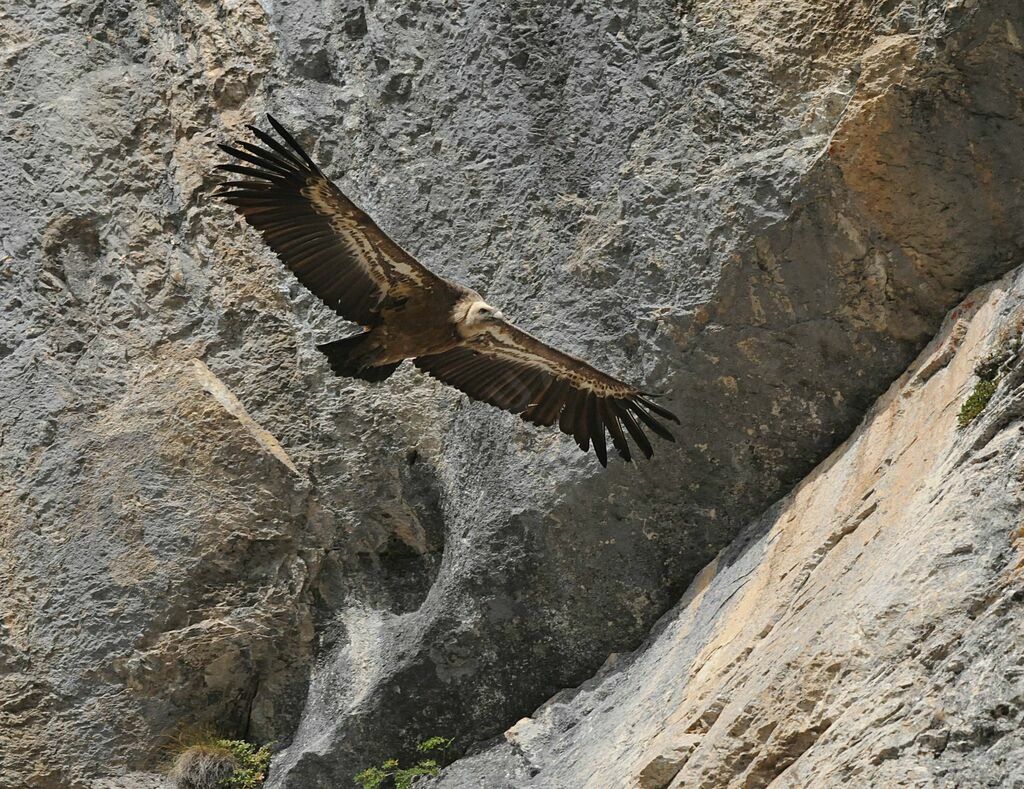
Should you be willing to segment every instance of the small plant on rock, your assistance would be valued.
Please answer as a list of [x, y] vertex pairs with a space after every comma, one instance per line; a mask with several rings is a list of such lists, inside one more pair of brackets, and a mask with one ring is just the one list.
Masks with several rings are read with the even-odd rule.
[[171, 770], [171, 776], [175, 782], [176, 789], [218, 789], [223, 781], [233, 775], [237, 763], [232, 753], [227, 749], [211, 743], [192, 745], [178, 755]]
[[218, 789], [258, 789], [263, 786], [268, 771], [271, 754], [269, 744], [258, 748], [248, 742], [237, 740], [219, 740], [218, 743], [230, 751], [236, 760], [236, 766], [233, 774], [224, 781]]
[[[411, 767], [401, 768], [398, 759], [389, 759], [377, 767], [371, 767], [354, 776], [354, 780], [364, 789], [379, 789], [383, 787], [394, 787], [394, 789], [410, 789], [415, 779], [421, 776], [436, 776], [441, 769], [437, 759], [427, 758], [421, 760]], [[418, 744], [416, 748], [421, 754], [441, 753], [451, 747], [453, 739], [439, 737], [432, 737]]]
[[965, 428], [973, 422], [985, 409], [995, 393], [1000, 375], [1006, 365], [1016, 358], [1017, 347], [1007, 345], [983, 358], [975, 367], [974, 373], [979, 379], [971, 394], [963, 404], [958, 414], [958, 424], [961, 429]]
[[181, 752], [175, 760], [171, 773], [177, 789], [259, 789], [265, 780], [271, 755], [269, 746], [257, 747], [244, 741], [225, 739], [213, 739], [191, 745]]
[[1014, 339], [1003, 342], [998, 349], [993, 351], [975, 364], [974, 372], [976, 376], [984, 381], [996, 381], [1011, 363], [1015, 360], [1019, 353], [1018, 340]]
[[995, 392], [997, 385], [995, 381], [982, 379], [978, 381], [972, 393], [963, 404], [958, 415], [958, 424], [961, 429], [966, 428], [987, 406]]

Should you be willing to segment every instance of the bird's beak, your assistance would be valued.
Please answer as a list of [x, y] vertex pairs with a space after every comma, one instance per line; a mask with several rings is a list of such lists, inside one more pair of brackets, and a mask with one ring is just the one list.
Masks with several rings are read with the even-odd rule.
[[495, 319], [501, 320], [505, 320], [505, 316], [504, 313], [499, 310], [496, 310], [493, 315]]

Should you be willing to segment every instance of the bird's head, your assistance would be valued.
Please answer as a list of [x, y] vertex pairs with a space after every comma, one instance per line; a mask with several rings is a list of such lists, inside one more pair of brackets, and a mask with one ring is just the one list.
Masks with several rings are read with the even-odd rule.
[[481, 325], [490, 322], [504, 320], [504, 315], [501, 311], [481, 300], [470, 304], [467, 310], [466, 315], [465, 322], [470, 325]]

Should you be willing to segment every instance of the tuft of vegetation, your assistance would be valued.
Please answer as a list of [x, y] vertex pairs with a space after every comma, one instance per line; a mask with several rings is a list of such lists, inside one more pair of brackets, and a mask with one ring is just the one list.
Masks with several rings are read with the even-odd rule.
[[1006, 346], [994, 351], [983, 358], [975, 365], [974, 371], [975, 375], [984, 381], [992, 382], [998, 379], [1001, 369], [1009, 362], [1011, 362], [1016, 355], [1016, 347], [1008, 344]]
[[171, 771], [177, 789], [218, 789], [223, 781], [233, 775], [236, 765], [235, 757], [225, 748], [212, 744], [196, 744], [181, 752], [176, 759]]
[[262, 787], [267, 775], [271, 756], [270, 745], [265, 745], [258, 748], [250, 743], [238, 740], [218, 740], [217, 743], [232, 753], [237, 763], [233, 774], [222, 782], [218, 789], [258, 789]]
[[181, 752], [175, 760], [171, 773], [177, 789], [260, 789], [265, 781], [271, 755], [269, 746], [257, 747], [244, 741], [227, 739], [212, 739], [190, 745]]
[[[381, 787], [392, 787], [396, 789], [410, 789], [415, 779], [422, 776], [437, 776], [441, 767], [435, 758], [426, 758], [419, 761], [411, 767], [401, 768], [398, 759], [390, 759], [375, 767], [370, 767], [354, 776], [354, 780], [364, 789], [381, 789]], [[416, 745], [417, 751], [423, 754], [434, 753], [442, 753], [453, 745], [453, 739], [439, 737], [432, 737]]]
[[958, 424], [961, 429], [965, 428], [975, 420], [984, 410], [992, 398], [996, 390], [997, 384], [996, 380], [980, 379], [976, 385], [972, 393], [963, 404], [958, 415]]

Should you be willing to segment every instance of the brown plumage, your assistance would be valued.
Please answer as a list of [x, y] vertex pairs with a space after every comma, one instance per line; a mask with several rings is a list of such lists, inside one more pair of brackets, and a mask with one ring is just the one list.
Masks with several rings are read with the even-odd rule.
[[607, 464], [606, 430], [616, 451], [628, 462], [632, 455], [627, 434], [648, 459], [653, 449], [642, 425], [666, 440], [675, 440], [661, 420], [680, 422], [671, 412], [651, 401], [652, 395], [601, 372], [580, 359], [553, 348], [510, 323], [475, 291], [435, 275], [402, 249], [332, 183], [280, 123], [267, 116], [283, 142], [252, 126], [247, 127], [265, 147], [243, 142], [221, 148], [240, 162], [217, 167], [242, 178], [221, 183], [217, 195], [232, 204], [303, 284], [343, 318], [362, 324], [364, 332], [319, 346], [335, 373], [371, 381], [385, 380], [406, 358], [432, 377], [541, 427], [556, 424], [586, 452], [591, 445], [602, 466]]

